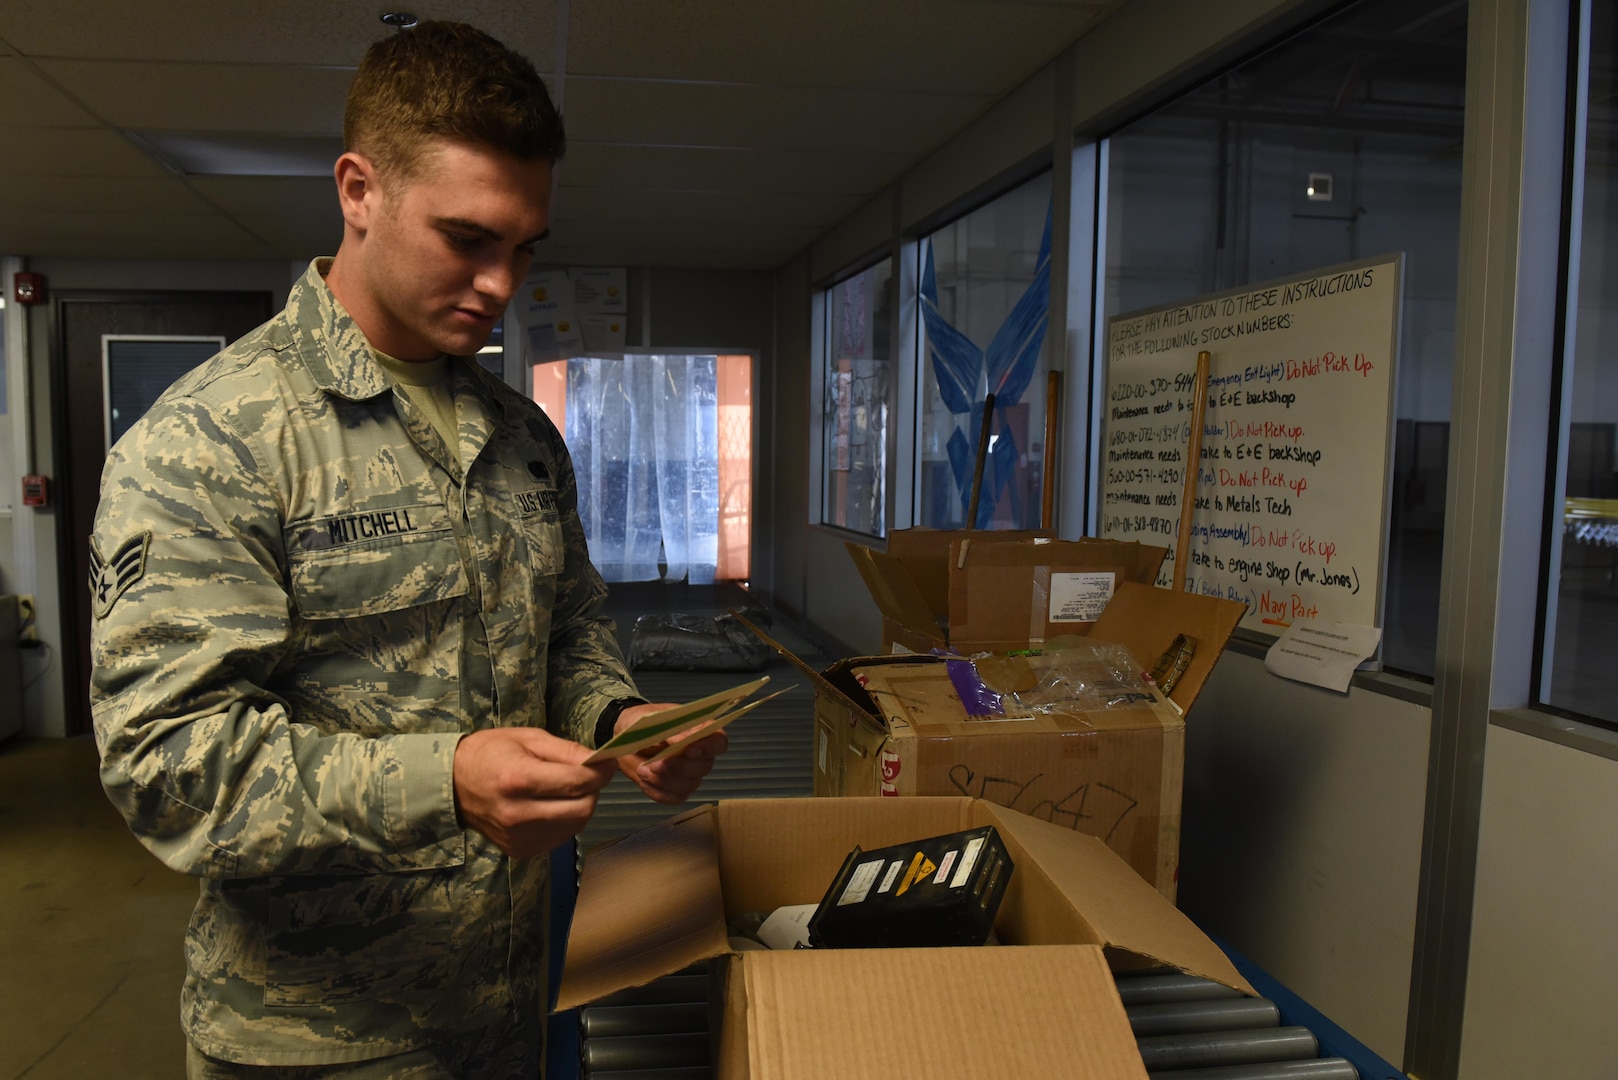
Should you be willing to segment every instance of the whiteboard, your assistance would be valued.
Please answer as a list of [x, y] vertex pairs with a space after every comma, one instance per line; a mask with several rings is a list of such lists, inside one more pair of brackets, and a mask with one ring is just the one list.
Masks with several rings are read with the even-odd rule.
[[1189, 555], [1187, 590], [1241, 601], [1249, 605], [1242, 627], [1274, 635], [1298, 617], [1380, 626], [1390, 477], [1394, 372], [1398, 346], [1403, 256], [1397, 253], [1114, 317], [1107, 322], [1105, 418], [1101, 428], [1100, 536], [1168, 545], [1171, 551], [1157, 582], [1164, 587], [1172, 582], [1199, 350], [1212, 353]]

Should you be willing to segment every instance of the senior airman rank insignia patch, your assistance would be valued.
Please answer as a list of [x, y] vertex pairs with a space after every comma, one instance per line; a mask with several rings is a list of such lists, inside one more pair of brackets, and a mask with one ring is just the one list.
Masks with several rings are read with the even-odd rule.
[[90, 542], [89, 586], [94, 617], [99, 620], [107, 617], [119, 597], [143, 576], [152, 534], [148, 531], [140, 533], [124, 542], [108, 557], [103, 557], [95, 540]]

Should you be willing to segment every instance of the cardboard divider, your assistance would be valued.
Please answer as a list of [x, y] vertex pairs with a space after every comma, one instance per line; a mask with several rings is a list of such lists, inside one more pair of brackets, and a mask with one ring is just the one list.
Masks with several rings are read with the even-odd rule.
[[[749, 1000], [790, 1000], [800, 1005], [750, 1029], [749, 1075], [757, 1080], [806, 1080], [877, 1075], [920, 1077], [1026, 1077], [1059, 1075], [1077, 1080], [1145, 1080], [1147, 1074], [1137, 1051], [1117, 1035], [1128, 1024], [1099, 948], [1082, 946], [1048, 946], [1014, 950], [918, 949], [883, 950], [879, 966], [851, 949], [804, 954], [748, 953], [741, 957]], [[1010, 992], [1037, 985], [1038, 995]], [[1057, 1032], [1064, 1049], [1052, 1045]]]
[[729, 950], [718, 872], [716, 814], [706, 806], [599, 848], [587, 857], [589, 872], [582, 881], [569, 940], [557, 1010], [565, 1010], [620, 990], [638, 985]]

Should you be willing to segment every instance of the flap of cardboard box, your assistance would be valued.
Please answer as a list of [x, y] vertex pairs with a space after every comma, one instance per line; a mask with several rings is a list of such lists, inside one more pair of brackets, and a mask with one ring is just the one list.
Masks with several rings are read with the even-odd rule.
[[747, 1057], [750, 1080], [801, 1080], [878, 1075], [927, 1077], [1058, 1076], [1098, 1080], [1144, 1080], [1147, 1074], [1100, 948], [1071, 945], [1000, 949], [883, 949], [878, 959], [859, 949], [803, 953], [744, 952], [738, 959], [747, 994]]
[[[1095, 945], [1119, 949], [1253, 992], [1218, 948], [1099, 840], [981, 800], [921, 797], [898, 799], [741, 799], [695, 810], [589, 853], [571, 931], [557, 1009], [567, 1009], [728, 952], [726, 914], [769, 910], [786, 903], [812, 903], [821, 898], [847, 854], [856, 844], [868, 850], [986, 823], [998, 827], [1017, 867], [995, 924], [1013, 948], [928, 951], [963, 954], [959, 961], [940, 958], [919, 964], [1017, 964], [1029, 945]], [[847, 950], [853, 962], [880, 971], [885, 961], [866, 950]], [[1017, 975], [1014, 985], [1043, 987], [1045, 983]]]
[[890, 532], [887, 538], [886, 553], [901, 562], [932, 612], [940, 618], [947, 616], [949, 609], [949, 570], [952, 546], [961, 539], [971, 539], [980, 547], [1054, 536], [1047, 530], [942, 530], [917, 527]]
[[707, 805], [635, 833], [589, 854], [570, 933], [557, 1008], [562, 1011], [629, 987], [637, 986], [701, 960], [729, 951], [718, 866], [715, 808]]
[[986, 802], [979, 808], [997, 825], [1007, 843], [1029, 856], [1018, 864], [1019, 871], [1030, 862], [1071, 902], [1105, 945], [1223, 983], [1251, 995], [1257, 995], [1222, 951], [1188, 919], [1097, 838]]
[[1169, 697], [1184, 711], [1188, 713], [1246, 611], [1245, 603], [1132, 583], [1123, 583], [1091, 629], [1090, 637], [1123, 644], [1146, 669], [1150, 670], [1181, 634], [1196, 639], [1196, 651]]
[[[846, 689], [831, 678], [849, 670], [848, 662], [832, 665], [823, 673], [815, 669], [740, 613], [733, 610], [729, 614], [793, 666], [810, 681], [817, 695], [831, 698], [854, 715], [868, 717], [875, 722], [880, 719], [864, 691], [854, 692], [854, 686]], [[881, 662], [886, 659], [907, 659], [906, 658], [871, 658], [873, 662]]]
[[953, 546], [949, 571], [949, 622], [951, 642], [967, 654], [981, 647], [993, 652], [1061, 634], [1086, 633], [1120, 582], [1153, 582], [1168, 549], [1139, 543], [1088, 538], [1075, 541], [1041, 540], [986, 544], [964, 537]]
[[903, 563], [897, 558], [851, 541], [846, 541], [845, 545], [873, 600], [884, 615], [917, 631], [936, 633], [940, 644], [944, 643], [944, 635], [937, 632], [936, 617]]

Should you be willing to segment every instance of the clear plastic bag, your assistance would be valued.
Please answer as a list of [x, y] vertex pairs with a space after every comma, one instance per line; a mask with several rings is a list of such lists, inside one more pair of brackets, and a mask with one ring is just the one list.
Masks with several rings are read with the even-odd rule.
[[[1055, 712], [1103, 710], [1130, 706], [1157, 698], [1151, 678], [1123, 645], [1077, 637], [1048, 642], [1043, 650], [1029, 655], [1004, 657], [982, 656], [951, 663], [951, 676], [970, 714], [977, 716], [1036, 716]], [[970, 665], [971, 672], [959, 670]]]

